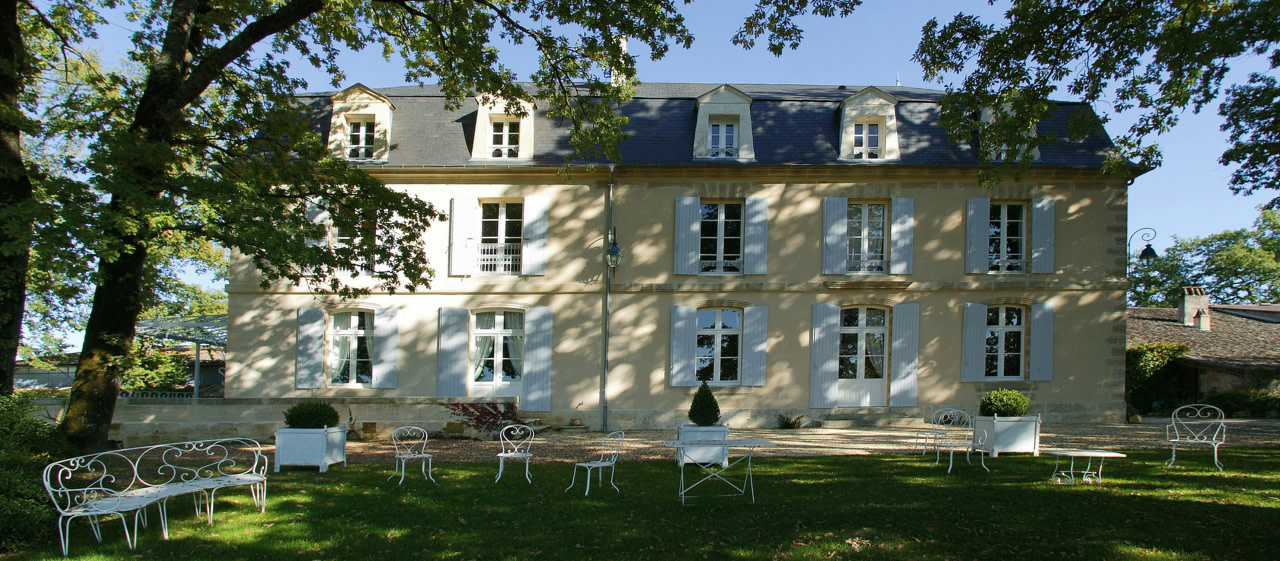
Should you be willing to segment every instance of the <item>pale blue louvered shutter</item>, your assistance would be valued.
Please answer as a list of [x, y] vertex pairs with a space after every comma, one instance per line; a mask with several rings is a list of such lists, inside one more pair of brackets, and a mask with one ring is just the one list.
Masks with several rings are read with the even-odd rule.
[[889, 260], [889, 274], [913, 274], [914, 224], [914, 198], [892, 198], [891, 203], [891, 221]]
[[741, 384], [745, 386], [765, 386], [767, 369], [768, 323], [768, 306], [752, 306], [744, 309], [743, 322], [743, 342], [741, 368], [742, 375]]
[[1048, 302], [1032, 305], [1030, 311], [1029, 332], [1029, 372], [1028, 379], [1032, 381], [1051, 381], [1053, 366], [1053, 336], [1054, 308], [1052, 303]]
[[759, 197], [746, 198], [744, 213], [745, 222], [744, 229], [744, 273], [751, 275], [763, 275], [767, 273], [768, 217], [768, 199]]
[[696, 321], [697, 309], [692, 307], [672, 306], [671, 332], [670, 381], [672, 387], [699, 386], [696, 376]]
[[699, 274], [699, 253], [701, 206], [700, 197], [677, 197], [676, 202], [675, 229], [675, 255], [674, 274], [691, 275]]
[[965, 303], [963, 319], [961, 369], [961, 382], [983, 382], [985, 375], [987, 320], [987, 306], [979, 303]]
[[526, 310], [524, 327], [525, 333], [523, 382], [523, 395], [520, 404], [521, 409], [527, 411], [550, 411], [553, 343], [553, 316], [551, 307], [537, 307]]
[[540, 276], [546, 274], [548, 223], [549, 217], [549, 198], [544, 196], [532, 196], [524, 198], [524, 214], [521, 274], [528, 275]]
[[324, 310], [317, 308], [302, 308], [298, 310], [296, 340], [297, 350], [295, 378], [295, 387], [299, 389], [314, 389], [322, 387], [324, 366], [324, 339], [325, 317]]
[[456, 197], [451, 200], [451, 207], [449, 219], [450, 226], [449, 267], [451, 276], [467, 276], [475, 273], [479, 241], [480, 219], [480, 212], [478, 200], [473, 197]]
[[837, 385], [840, 306], [818, 303], [813, 305], [813, 320], [811, 336], [810, 408], [835, 408], [837, 401]]
[[374, 352], [372, 370], [372, 387], [380, 389], [396, 388], [398, 384], [398, 358], [399, 354], [398, 333], [398, 307], [374, 310]]
[[469, 365], [468, 357], [470, 312], [464, 308], [441, 308], [439, 318], [438, 343], [437, 355], [438, 363], [437, 394], [441, 397], [465, 397], [467, 393], [467, 377]]
[[891, 352], [890, 397], [890, 407], [916, 406], [918, 389], [920, 305], [916, 303], [903, 303], [893, 307]]
[[327, 210], [323, 209], [318, 202], [308, 202], [306, 208], [306, 217], [309, 222], [323, 227], [321, 237], [317, 238], [306, 238], [305, 243], [309, 246], [314, 246], [327, 245], [328, 229], [330, 216]]
[[842, 275], [848, 273], [848, 237], [847, 233], [848, 223], [848, 199], [841, 197], [829, 197], [823, 199], [823, 219], [822, 274], [829, 274]]
[[1030, 273], [1036, 273], [1051, 274], [1056, 272], [1054, 261], [1055, 199], [1045, 198], [1037, 198], [1032, 201], [1031, 224], [1031, 254]]
[[968, 202], [966, 214], [966, 273], [975, 274], [985, 274], [989, 272], [990, 198], [970, 198]]

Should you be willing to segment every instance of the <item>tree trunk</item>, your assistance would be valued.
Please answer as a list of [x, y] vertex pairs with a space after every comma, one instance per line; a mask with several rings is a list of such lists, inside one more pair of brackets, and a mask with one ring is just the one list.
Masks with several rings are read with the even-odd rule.
[[0, 395], [12, 393], [18, 347], [21, 336], [26, 294], [26, 284], [30, 255], [30, 243], [34, 219], [29, 207], [33, 197], [33, 189], [22, 158], [20, 127], [21, 114], [18, 104], [28, 60], [18, 19], [18, 0], [0, 0]]

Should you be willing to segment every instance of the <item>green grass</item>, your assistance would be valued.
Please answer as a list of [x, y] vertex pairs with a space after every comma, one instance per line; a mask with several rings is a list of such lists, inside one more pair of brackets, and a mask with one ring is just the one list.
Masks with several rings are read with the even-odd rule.
[[[741, 497], [706, 497], [682, 507], [676, 495], [678, 469], [672, 461], [622, 462], [617, 470], [620, 493], [605, 485], [584, 498], [581, 483], [566, 494], [571, 465], [534, 462], [532, 486], [516, 468], [495, 484], [496, 463], [436, 465], [437, 484], [409, 477], [401, 487], [389, 480], [391, 465], [334, 466], [327, 474], [295, 467], [269, 476], [267, 513], [256, 513], [245, 489], [222, 491], [212, 528], [198, 521], [186, 499], [170, 502], [170, 541], [163, 541], [155, 514], [134, 552], [127, 549], [117, 519], [103, 522], [104, 543], [97, 543], [83, 519], [72, 524], [71, 557], [80, 559], [209, 560], [405, 560], [700, 559], [765, 560], [886, 559], [963, 560], [967, 559], [1280, 560], [1280, 449], [1224, 449], [1225, 473], [1213, 469], [1210, 451], [1195, 449], [1180, 452], [1178, 466], [1166, 471], [1167, 451], [1147, 450], [1107, 462], [1102, 485], [1061, 486], [1048, 481], [1055, 460], [1050, 456], [1007, 455], [987, 460], [992, 472], [960, 462], [949, 476], [930, 456], [906, 455], [756, 459], [756, 505]], [[61, 558], [53, 539], [43, 549], [10, 556], [15, 560]]]

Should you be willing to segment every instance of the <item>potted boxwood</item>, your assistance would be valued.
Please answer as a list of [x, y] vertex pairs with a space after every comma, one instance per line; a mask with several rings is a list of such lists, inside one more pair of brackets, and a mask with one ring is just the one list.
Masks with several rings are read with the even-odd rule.
[[330, 404], [318, 401], [303, 401], [295, 404], [284, 412], [286, 428], [277, 428], [275, 432], [275, 469], [277, 473], [282, 465], [301, 466], [318, 466], [321, 473], [326, 472], [329, 465], [339, 463], [346, 465], [345, 447], [347, 438], [347, 428], [340, 424], [338, 412]]
[[987, 393], [982, 398], [979, 405], [979, 414], [972, 420], [975, 433], [985, 431], [987, 438], [984, 447], [993, 458], [1004, 452], [1030, 452], [1037, 456], [1040, 452], [1040, 432], [1041, 420], [1039, 415], [1029, 416], [1030, 400], [1026, 395], [1013, 389], [1001, 388]]
[[[688, 414], [691, 424], [678, 424], [678, 440], [728, 440], [729, 426], [719, 424], [720, 414], [718, 403], [705, 378], [693, 397]], [[681, 464], [686, 463], [711, 464], [715, 463], [726, 464], [728, 457], [727, 448], [722, 446], [684, 447], [678, 453], [683, 456], [679, 459]]]

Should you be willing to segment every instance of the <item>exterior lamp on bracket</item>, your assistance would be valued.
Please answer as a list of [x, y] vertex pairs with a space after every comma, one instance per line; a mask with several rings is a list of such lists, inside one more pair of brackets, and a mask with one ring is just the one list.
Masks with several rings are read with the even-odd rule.
[[[1142, 267], [1149, 267], [1153, 265], [1159, 256], [1150, 243], [1147, 243], [1138, 256], [1138, 264]], [[1155, 230], [1151, 228], [1140, 228], [1130, 235], [1126, 245], [1126, 250], [1128, 255], [1133, 255], [1129, 249], [1134, 237], [1140, 237], [1143, 242], [1148, 242], [1154, 239], [1157, 234]]]
[[622, 254], [617, 243], [616, 230], [610, 231], [610, 244], [605, 255], [606, 263], [609, 268], [609, 272], [611, 276], [619, 265], [622, 259]]

